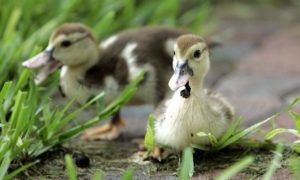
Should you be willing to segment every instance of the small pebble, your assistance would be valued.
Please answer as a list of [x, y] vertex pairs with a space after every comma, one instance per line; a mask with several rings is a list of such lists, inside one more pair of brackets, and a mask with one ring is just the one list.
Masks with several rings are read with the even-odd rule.
[[73, 156], [73, 161], [75, 162], [76, 166], [82, 168], [86, 168], [90, 166], [90, 161], [89, 157], [86, 156], [86, 155], [79, 153], [74, 153]]

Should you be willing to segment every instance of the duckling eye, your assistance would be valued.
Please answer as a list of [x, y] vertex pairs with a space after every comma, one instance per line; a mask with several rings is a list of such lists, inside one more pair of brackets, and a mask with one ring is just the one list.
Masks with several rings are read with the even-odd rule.
[[65, 40], [61, 42], [61, 47], [69, 47], [71, 44], [71, 42], [67, 40]]
[[195, 51], [193, 56], [195, 57], [193, 58], [199, 58], [201, 54], [200, 50], [197, 50]]
[[175, 51], [173, 51], [174, 56], [175, 55]]

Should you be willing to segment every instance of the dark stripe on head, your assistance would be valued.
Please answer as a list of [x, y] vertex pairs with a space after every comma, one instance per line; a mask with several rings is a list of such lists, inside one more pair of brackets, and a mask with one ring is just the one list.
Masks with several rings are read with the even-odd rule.
[[62, 34], [69, 35], [76, 32], [86, 34], [86, 36], [90, 38], [94, 41], [96, 42], [96, 40], [92, 34], [91, 35], [91, 30], [86, 26], [80, 23], [65, 23], [59, 27], [53, 32], [51, 36], [51, 40], [55, 39], [56, 38], [60, 35]]
[[204, 41], [201, 37], [195, 35], [189, 34], [185, 35], [183, 35], [178, 38], [177, 41], [177, 45], [180, 51], [180, 54], [183, 55], [185, 54], [188, 49], [192, 46], [201, 42], [205, 42]]

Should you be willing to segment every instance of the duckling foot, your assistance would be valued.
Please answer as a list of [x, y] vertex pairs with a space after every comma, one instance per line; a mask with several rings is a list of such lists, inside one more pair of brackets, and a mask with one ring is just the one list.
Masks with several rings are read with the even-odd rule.
[[120, 134], [120, 128], [123, 126], [125, 126], [125, 122], [121, 119], [117, 120], [119, 121], [113, 121], [107, 124], [100, 126], [87, 129], [83, 135], [82, 134], [81, 139], [86, 140], [113, 140], [117, 138]]
[[171, 155], [173, 154], [173, 152], [169, 150], [158, 147], [155, 147], [151, 154], [150, 153], [150, 158], [151, 158], [160, 162], [166, 159]]

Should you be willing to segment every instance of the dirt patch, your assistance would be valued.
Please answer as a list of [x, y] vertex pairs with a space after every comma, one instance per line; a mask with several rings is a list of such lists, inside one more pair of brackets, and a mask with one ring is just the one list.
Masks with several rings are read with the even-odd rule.
[[[136, 156], [139, 149], [137, 144], [131, 140], [124, 140], [120, 140], [110, 142], [100, 141], [94, 141], [90, 142], [75, 140], [61, 147], [56, 148], [52, 151], [45, 154], [40, 157], [41, 162], [35, 166], [31, 168], [25, 173], [18, 177], [20, 179], [28, 179], [28, 177], [35, 179], [40, 179], [44, 178], [49, 179], [66, 179], [64, 160], [64, 155], [69, 154], [80, 153], [86, 155], [90, 160], [90, 166], [87, 168], [81, 168], [77, 167], [77, 171], [79, 179], [91, 179], [95, 173], [101, 171], [105, 173], [106, 179], [111, 179], [120, 178], [125, 170], [130, 167], [134, 169], [135, 178], [140, 179], [147, 179], [151, 178], [162, 179], [176, 179], [179, 169], [180, 155], [175, 155], [170, 157], [162, 162], [152, 161], [142, 161], [142, 156], [139, 162], [132, 155]], [[210, 152], [196, 151], [194, 155], [195, 167], [195, 177], [203, 177], [208, 179], [214, 177], [221, 171], [240, 159], [248, 155], [253, 155], [255, 158], [255, 162], [249, 167], [240, 173], [237, 177], [252, 178], [257, 178], [263, 175], [267, 169], [273, 157], [272, 149], [263, 147], [257, 148], [232, 147], [218, 152]], [[277, 172], [285, 171], [288, 177], [290, 175], [286, 169], [286, 159], [294, 153], [288, 149], [283, 154], [282, 166]]]

